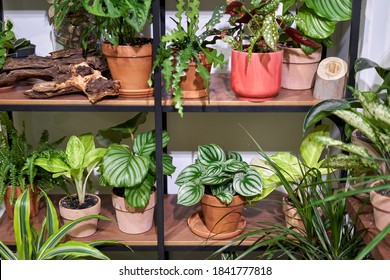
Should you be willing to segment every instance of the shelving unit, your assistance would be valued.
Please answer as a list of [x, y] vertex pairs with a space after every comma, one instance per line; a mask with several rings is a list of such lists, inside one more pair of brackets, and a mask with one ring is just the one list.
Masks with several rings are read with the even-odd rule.
[[[165, 259], [167, 251], [180, 250], [190, 247], [199, 250], [212, 250], [226, 244], [226, 241], [215, 241], [202, 239], [191, 233], [186, 224], [187, 217], [195, 209], [180, 206], [175, 203], [175, 197], [164, 193], [165, 187], [164, 177], [162, 173], [162, 135], [165, 113], [175, 112], [171, 99], [163, 93], [163, 89], [155, 86], [154, 97], [136, 100], [121, 98], [103, 100], [93, 105], [89, 103], [85, 96], [74, 94], [48, 99], [29, 99], [24, 96], [23, 91], [32, 85], [27, 85], [18, 87], [6, 93], [0, 93], [0, 111], [35, 111], [90, 112], [134, 112], [143, 111], [154, 112], [156, 137], [157, 187], [156, 227], [144, 235], [136, 236], [124, 234], [105, 222], [100, 225], [101, 232], [93, 236], [93, 239], [106, 238], [110, 239], [115, 238], [138, 248], [148, 250], [157, 250], [159, 259]], [[301, 91], [295, 91], [281, 90], [279, 94], [274, 100], [262, 102], [250, 102], [237, 99], [229, 87], [228, 74], [216, 74], [212, 77], [210, 93], [210, 99], [194, 100], [186, 100], [184, 106], [184, 112], [305, 112], [320, 101], [314, 98], [311, 90]], [[165, 28], [165, 0], [157, 1], [153, 2], [153, 46], [155, 54]], [[350, 47], [350, 61], [356, 61], [358, 41], [361, 0], [353, 0], [353, 14], [351, 26]], [[8, 218], [3, 216], [0, 221], [0, 240], [13, 245], [12, 224]], [[249, 223], [274, 217], [263, 213], [256, 213], [248, 207]], [[280, 215], [280, 206], [273, 205], [271, 199], [260, 201], [261, 207], [273, 210], [275, 215]], [[103, 199], [103, 214], [113, 218], [113, 211], [107, 197]], [[161, 84], [161, 73], [158, 68], [154, 75], [154, 84]], [[349, 84], [353, 84], [354, 71], [350, 66]], [[0, 0], [0, 13], [3, 17], [2, 0]], [[273, 194], [271, 198], [280, 200], [277, 194]], [[42, 218], [40, 215], [35, 221], [38, 225]]]

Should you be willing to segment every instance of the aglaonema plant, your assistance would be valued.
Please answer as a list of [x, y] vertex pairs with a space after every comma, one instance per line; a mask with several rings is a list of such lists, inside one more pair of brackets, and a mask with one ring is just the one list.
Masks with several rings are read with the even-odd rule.
[[104, 220], [109, 220], [105, 217], [100, 215], [88, 215], [67, 223], [60, 227], [57, 213], [52, 202], [48, 196], [43, 192], [46, 202], [46, 215], [42, 223], [40, 230], [38, 231], [33, 227], [30, 221], [30, 206], [29, 191], [24, 191], [20, 197], [16, 200], [14, 211], [14, 229], [16, 245], [16, 254], [2, 242], [0, 240], [0, 254], [3, 259], [10, 260], [64, 260], [84, 258], [91, 258], [107, 260], [109, 258], [94, 246], [105, 245], [122, 244], [113, 240], [99, 240], [91, 242], [71, 241], [63, 242], [65, 235], [75, 226], [81, 222], [89, 219], [96, 218]]

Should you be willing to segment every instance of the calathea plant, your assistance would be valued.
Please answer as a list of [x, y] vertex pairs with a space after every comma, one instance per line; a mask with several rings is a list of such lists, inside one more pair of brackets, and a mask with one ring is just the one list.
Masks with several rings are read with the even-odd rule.
[[[97, 138], [100, 143], [105, 146], [109, 146], [107, 151], [102, 160], [99, 170], [101, 174], [100, 179], [100, 185], [118, 188], [124, 188], [124, 195], [125, 199], [129, 205], [135, 208], [143, 208], [148, 204], [156, 179], [156, 167], [155, 154], [156, 148], [155, 131], [153, 130], [136, 134], [139, 126], [145, 122], [147, 113], [141, 112], [128, 121], [113, 127], [98, 132]], [[167, 154], [163, 154], [163, 171], [164, 175], [170, 175], [176, 170], [172, 163], [172, 157]], [[163, 147], [166, 147], [170, 138], [168, 131], [164, 131], [162, 137]], [[131, 145], [120, 144], [123, 138], [131, 138]]]
[[225, 152], [222, 148], [215, 144], [206, 144], [198, 147], [198, 155], [195, 163], [188, 166], [181, 171], [177, 178], [175, 183], [179, 186], [178, 195], [178, 204], [189, 206], [197, 204], [202, 198], [207, 191], [215, 196], [222, 202], [228, 206], [231, 202], [234, 195], [238, 194], [246, 197], [248, 201], [255, 201], [262, 194], [263, 188], [263, 183], [260, 174], [249, 166], [242, 158], [240, 154], [236, 152]]
[[[183, 116], [183, 106], [182, 94], [183, 90], [180, 85], [181, 79], [185, 76], [191, 62], [197, 62], [196, 70], [204, 80], [205, 88], [208, 89], [210, 78], [210, 73], [206, 66], [208, 64], [222, 68], [225, 63], [223, 54], [218, 55], [216, 49], [211, 49], [209, 45], [214, 44], [220, 36], [220, 31], [213, 27], [219, 22], [223, 15], [223, 6], [217, 6], [213, 13], [211, 18], [203, 29], [199, 26], [199, 12], [200, 0], [178, 0], [176, 6], [177, 12], [172, 20], [176, 23], [176, 27], [172, 29], [172, 31], [161, 38], [161, 44], [158, 49], [158, 53], [154, 62], [153, 69], [162, 66], [162, 73], [166, 82], [165, 87], [167, 92], [172, 90], [173, 98], [173, 102], [180, 115]], [[151, 78], [149, 82], [151, 85]]]

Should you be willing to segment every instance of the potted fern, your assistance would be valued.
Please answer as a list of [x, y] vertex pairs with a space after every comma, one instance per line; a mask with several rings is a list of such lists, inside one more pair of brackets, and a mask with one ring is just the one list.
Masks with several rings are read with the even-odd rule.
[[24, 129], [20, 132], [15, 128], [13, 123], [5, 111], [0, 114], [0, 199], [0, 203], [5, 202], [6, 212], [9, 218], [13, 219], [13, 206], [18, 196], [24, 191], [29, 189], [31, 202], [31, 211], [30, 215], [33, 217], [37, 215], [39, 211], [40, 199], [40, 190], [48, 191], [57, 187], [65, 188], [65, 182], [60, 178], [52, 178], [50, 173], [43, 169], [37, 166], [34, 162], [37, 157], [44, 156], [50, 157], [56, 155], [58, 151], [57, 145], [62, 142], [63, 138], [51, 143], [50, 144], [48, 132], [46, 130], [42, 132], [38, 147], [34, 150], [28, 142]]
[[200, 32], [202, 29], [199, 25], [199, 12], [200, 0], [178, 0], [176, 5], [177, 11], [173, 20], [176, 24], [175, 28], [161, 38], [161, 45], [159, 46], [157, 55], [153, 65], [153, 69], [162, 66], [162, 73], [166, 82], [165, 87], [167, 92], [172, 92], [174, 105], [180, 115], [183, 116], [183, 99], [207, 97], [210, 80], [210, 71], [212, 66], [222, 68], [225, 63], [223, 54], [217, 54], [217, 50], [209, 47], [210, 44], [214, 44], [220, 37], [221, 32], [213, 27], [220, 21], [223, 14], [223, 6], [217, 6], [213, 13], [212, 17], [204, 27], [204, 31]]
[[[262, 178], [258, 172], [253, 169], [244, 161], [239, 153], [235, 152], [226, 152], [222, 148], [215, 144], [207, 144], [198, 147], [198, 155], [195, 163], [188, 166], [183, 169], [178, 176], [175, 182], [179, 186], [177, 203], [186, 206], [191, 206], [200, 202], [202, 209], [201, 216], [204, 216], [204, 222], [209, 232], [203, 232], [195, 227], [190, 227], [193, 232], [206, 238], [210, 233], [219, 234], [233, 233], [236, 234], [240, 232], [240, 227], [238, 226], [242, 220], [242, 211], [245, 203], [256, 201], [262, 198], [263, 188]], [[191, 216], [189, 219], [189, 225], [193, 224], [190, 221], [199, 213], [195, 213], [195, 216]], [[241, 224], [241, 228], [245, 224]]]
[[[147, 113], [142, 111], [129, 120], [118, 125], [98, 132], [97, 138], [101, 145], [108, 147], [107, 151], [102, 160], [99, 170], [100, 174], [99, 185], [112, 187], [112, 200], [116, 213], [119, 229], [125, 233], [134, 234], [139, 234], [148, 231], [153, 225], [154, 210], [156, 203], [156, 191], [155, 187], [156, 175], [156, 166], [155, 155], [156, 147], [155, 132], [152, 130], [140, 133], [136, 133], [140, 124], [145, 122]], [[171, 155], [163, 154], [163, 171], [164, 175], [170, 175], [176, 170], [173, 165]], [[169, 141], [169, 136], [168, 132], [164, 131], [162, 137], [163, 143], [163, 147], [166, 147]], [[122, 140], [128, 138], [132, 139], [129, 145], [121, 144]]]
[[149, 88], [148, 81], [152, 66], [152, 39], [143, 37], [139, 34], [147, 24], [151, 17], [151, 8], [152, 0], [139, 1], [129, 0], [94, 0], [91, 4], [91, 0], [76, 1], [75, 5], [73, 0], [55, 0], [54, 5], [55, 9], [54, 18], [55, 25], [59, 28], [61, 26], [66, 15], [82, 9], [86, 10], [93, 23], [83, 30], [81, 36], [83, 49], [87, 49], [91, 45], [90, 38], [96, 36], [96, 38], [103, 38], [101, 45], [102, 52], [106, 56], [112, 79], [121, 81], [120, 95], [131, 98], [135, 98], [149, 96], [153, 94], [153, 90]]

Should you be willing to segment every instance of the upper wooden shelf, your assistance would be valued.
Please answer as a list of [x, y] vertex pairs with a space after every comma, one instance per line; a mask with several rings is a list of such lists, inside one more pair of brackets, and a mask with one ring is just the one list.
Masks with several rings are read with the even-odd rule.
[[[372, 205], [369, 203], [365, 203], [361, 200], [355, 197], [349, 197], [346, 202], [346, 207], [349, 214], [352, 218], [357, 216], [356, 225], [359, 230], [366, 230], [366, 231], [363, 237], [364, 242], [367, 244], [378, 234], [378, 230], [375, 226], [374, 218]], [[386, 235], [388, 236], [383, 240], [375, 247], [371, 253], [375, 259], [379, 259], [390, 260], [390, 235]]]
[[[304, 112], [320, 101], [312, 96], [312, 90], [307, 90], [297, 91], [281, 89], [280, 93], [272, 100], [260, 102], [254, 102], [237, 99], [234, 93], [230, 88], [229, 73], [220, 73], [218, 74], [213, 74], [210, 84], [210, 98], [194, 99], [186, 99], [183, 106], [185, 112], [258, 112], [266, 111], [295, 112]], [[92, 105], [84, 94], [71, 94], [44, 99], [30, 99], [24, 95], [24, 91], [31, 88], [33, 86], [24, 82], [12, 89], [0, 91], [0, 110], [7, 111], [149, 111], [154, 112], [154, 97], [131, 99], [122, 97], [105, 99], [100, 101]], [[163, 97], [162, 105], [164, 112], [170, 112], [175, 111], [171, 97], [167, 95]]]

